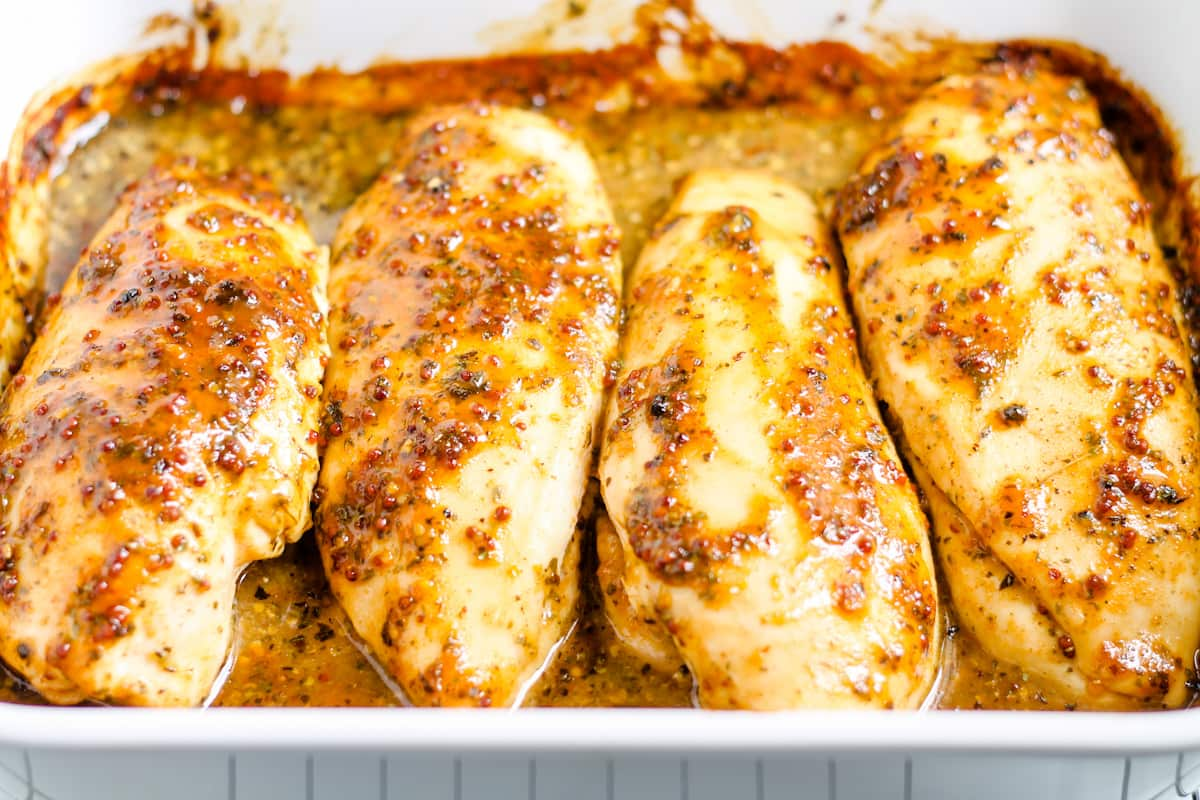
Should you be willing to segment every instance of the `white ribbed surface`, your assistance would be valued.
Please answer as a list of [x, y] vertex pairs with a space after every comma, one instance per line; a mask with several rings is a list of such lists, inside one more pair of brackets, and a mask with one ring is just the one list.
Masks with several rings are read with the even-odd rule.
[[502, 755], [395, 755], [291, 752], [191, 753], [31, 751], [0, 749], [0, 797], [36, 800], [337, 800], [653, 800], [957, 800], [1146, 800], [1200, 796], [1200, 754], [1064, 759], [1009, 756], [934, 756], [752, 757], [717, 755], [682, 757], [665, 756], [553, 754], [541, 757]]

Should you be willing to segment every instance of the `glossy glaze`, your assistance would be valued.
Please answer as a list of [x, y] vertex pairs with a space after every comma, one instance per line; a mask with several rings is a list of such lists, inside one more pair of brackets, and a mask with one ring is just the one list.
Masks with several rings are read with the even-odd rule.
[[36, 689], [57, 703], [86, 699], [145, 705], [195, 705], [207, 695], [229, 651], [236, 580], [246, 563], [278, 554], [309, 527], [309, 498], [317, 473], [317, 423], [325, 344], [325, 253], [313, 242], [296, 210], [263, 179], [240, 173], [211, 178], [187, 163], [157, 167], [123, 194], [44, 316], [36, 343], [0, 403], [0, 550], [0, 652]]
[[1078, 706], [1172, 706], [1182, 703], [1200, 632], [1200, 480], [1197, 402], [1178, 291], [1152, 230], [1148, 206], [1099, 117], [1097, 105], [1081, 81], [1018, 61], [947, 79], [928, 89], [898, 122], [894, 138], [872, 151], [841, 197], [838, 221], [866, 352], [881, 395], [902, 429], [911, 464], [930, 501], [942, 566], [959, 618], [994, 655], [1038, 676]]
[[718, 708], [913, 707], [920, 705], [937, 672], [941, 634], [927, 523], [881, 419], [857, 355], [856, 338], [839, 280], [840, 260], [824, 220], [807, 194], [765, 173], [710, 170], [690, 175], [647, 243], [629, 279], [621, 368], [607, 418], [599, 474], [606, 506], [624, 546], [622, 584], [640, 615], [664, 628], [697, 679], [701, 705]]
[[[906, 105], [935, 78], [1029, 52], [1027, 47], [938, 43], [918, 60], [884, 64], [840, 45], [809, 44], [778, 52], [758, 45], [703, 42], [703, 30], [693, 25], [685, 46], [721, 62], [699, 90], [665, 81], [656, 70], [656, 49], [672, 31], [667, 25], [644, 43], [609, 52], [380, 66], [359, 77], [325, 71], [286, 87], [278, 74], [144, 72], [132, 105], [109, 110], [113, 118], [97, 138], [76, 152], [53, 183], [47, 291], [56, 291], [108, 213], [123, 185], [142, 176], [155, 160], [183, 153], [196, 157], [205, 170], [219, 172], [238, 165], [266, 173], [300, 206], [318, 242], [328, 243], [345, 209], [389, 162], [412, 108], [432, 99], [447, 102], [488, 99], [540, 109], [553, 119], [568, 118], [595, 160], [622, 234], [622, 257], [631, 265], [686, 174], [699, 168], [728, 167], [765, 170], [810, 192], [823, 208]], [[241, 705], [391, 705], [401, 701], [375, 669], [328, 589], [312, 537], [306, 537], [278, 558], [251, 564], [238, 590], [234, 664], [216, 703]], [[527, 696], [526, 703], [541, 705], [690, 705], [691, 675], [676, 665], [651, 663], [620, 640], [605, 620], [593, 560], [590, 513], [585, 514], [580, 623]], [[1178, 245], [1169, 205], [1174, 192], [1170, 136], [1148, 106], [1086, 53], [1060, 46], [1037, 51], [1085, 78], [1098, 95], [1123, 153], [1149, 200], [1160, 243]], [[1033, 674], [981, 650], [966, 627], [955, 625], [950, 602], [942, 602], [951, 615], [936, 702], [950, 708], [1061, 708], [1070, 702]], [[0, 697], [20, 702], [37, 702], [33, 694], [10, 679], [0, 686]]]
[[333, 355], [325, 385], [324, 450], [316, 533], [332, 587], [360, 635], [413, 702], [425, 705], [509, 705], [576, 619], [579, 578], [576, 524], [589, 471], [609, 363], [615, 355], [621, 270], [618, 235], [602, 185], [585, 148], [543, 116], [497, 106], [466, 106], [428, 112], [409, 124], [394, 162], [344, 215], [335, 238], [331, 285]]

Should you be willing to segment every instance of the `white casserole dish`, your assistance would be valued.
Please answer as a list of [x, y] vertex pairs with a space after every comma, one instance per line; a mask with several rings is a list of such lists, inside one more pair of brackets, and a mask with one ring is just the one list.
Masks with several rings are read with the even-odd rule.
[[[157, 763], [176, 797], [213, 797], [211, 786], [235, 796], [239, 779], [264, 749], [293, 752], [283, 760], [270, 796], [293, 796], [281, 787], [289, 781], [318, 798], [325, 763], [345, 772], [339, 795], [359, 796], [354, 780], [373, 796], [396, 796], [424, 774], [457, 797], [472, 796], [471, 780], [480, 780], [481, 797], [552, 796], [538, 770], [559, 769], [579, 796], [634, 797], [620, 781], [628, 763], [630, 787], [659, 786], [643, 796], [741, 796], [778, 796], [810, 785], [814, 796], [959, 796], [964, 790], [999, 797], [1018, 787], [1034, 797], [1125, 797], [1184, 796], [1200, 783], [1200, 736], [1200, 718], [1192, 711], [1144, 714], [977, 712], [795, 713], [755, 714], [654, 710], [525, 710], [510, 713], [434, 710], [280, 708], [153, 711], [5, 706], [0, 706], [0, 790], [31, 797], [107, 796], [99, 787], [136, 765], [147, 780]], [[939, 33], [989, 40], [1026, 37], [1070, 40], [1098, 50], [1154, 98], [1176, 130], [1191, 172], [1200, 164], [1200, 74], [1193, 65], [1194, 31], [1200, 28], [1200, 4], [1163, 0], [1016, 0], [985, 4], [929, 0], [754, 0], [707, 0], [698, 10], [725, 35], [774, 44], [838, 37], [864, 47], [878, 46], [878, 32]], [[240, 41], [255, 64], [276, 65], [298, 74], [326, 64], [354, 71], [382, 57], [404, 59], [485, 54], [530, 28], [512, 20], [542, 19], [565, 2], [544, 7], [540, 0], [444, 0], [435, 7], [365, 0], [245, 0], [230, 5], [242, 22]], [[189, 3], [178, 0], [124, 0], [118, 3], [47, 0], [0, 6], [0, 26], [11, 34], [0, 58], [6, 77], [0, 89], [0, 128], [12, 130], [33, 93], [100, 59], [145, 47], [144, 24], [158, 12], [190, 15]], [[562, 26], [550, 46], [600, 46], [612, 40], [593, 23]], [[597, 0], [588, 16], [609, 21], [616, 37], [635, 2]], [[166, 762], [146, 761], [147, 750], [181, 751]], [[99, 759], [67, 754], [67, 750], [117, 750]], [[563, 751], [582, 753], [564, 773]], [[652, 760], [626, 761], [632, 754], [652, 754]]]

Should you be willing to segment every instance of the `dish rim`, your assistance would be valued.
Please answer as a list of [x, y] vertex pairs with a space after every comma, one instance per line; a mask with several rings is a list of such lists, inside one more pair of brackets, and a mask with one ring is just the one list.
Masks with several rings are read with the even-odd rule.
[[[432, 751], [456, 750], [518, 752], [541, 751], [703, 751], [808, 752], [902, 750], [909, 752], [1030, 752], [1067, 755], [1148, 753], [1200, 748], [1200, 727], [1187, 709], [1149, 712], [1038, 711], [1033, 725], [1030, 713], [1018, 711], [824, 711], [748, 712], [647, 708], [525, 708], [500, 710], [396, 708], [260, 707], [185, 709], [152, 709], [39, 706], [0, 702], [0, 743], [28, 747], [126, 749], [346, 749]], [[122, 70], [158, 51], [175, 60], [181, 56], [174, 45], [160, 51], [116, 50]], [[18, 154], [32, 130], [18, 123], [9, 155]], [[891, 4], [936, 7], [950, 3], [916, 0]], [[151, 1], [133, 5], [170, 5]]]

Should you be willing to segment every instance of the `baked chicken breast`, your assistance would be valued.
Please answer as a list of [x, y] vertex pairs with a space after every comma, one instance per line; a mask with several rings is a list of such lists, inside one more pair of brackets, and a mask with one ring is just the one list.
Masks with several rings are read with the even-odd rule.
[[358, 633], [411, 701], [420, 705], [510, 706], [577, 617], [579, 545], [576, 522], [593, 455], [608, 365], [615, 356], [621, 271], [618, 234], [596, 170], [585, 148], [554, 123], [531, 112], [482, 106], [433, 110], [412, 121], [394, 162], [346, 213], [336, 235], [331, 283], [333, 353], [326, 380], [324, 430], [327, 441], [319, 489], [318, 540], [331, 585]]
[[616, 567], [604, 566], [601, 588], [618, 631], [650, 661], [667, 664], [673, 646], [697, 679], [700, 702], [706, 707], [752, 709], [914, 707], [922, 703], [939, 668], [940, 622], [926, 519], [881, 420], [857, 354], [855, 336], [840, 284], [839, 261], [830, 234], [808, 194], [764, 173], [712, 170], [694, 174], [685, 182], [639, 258], [628, 283], [621, 369], [606, 421], [599, 472], [603, 495], [620, 547], [600, 528], [601, 557], [619, 563], [620, 586], [613, 585]]
[[1082, 82], [1023, 65], [996, 64], [977, 74], [948, 77], [925, 92], [900, 121], [895, 138], [871, 153], [841, 197], [837, 221], [848, 264], [850, 288], [878, 393], [896, 419], [933, 514], [939, 558], [959, 618], [994, 656], [1016, 664], [1080, 706], [1175, 706], [1187, 696], [1185, 682], [1200, 636], [1200, 476], [1197, 472], [1197, 406], [1177, 289], [1152, 232], [1149, 210]]
[[0, 388], [4, 387], [17, 369], [27, 341], [28, 328], [26, 318], [26, 312], [16, 283], [14, 265], [17, 259], [4, 239], [5, 233], [0, 230]]
[[316, 476], [322, 364], [327, 352], [324, 330], [326, 254], [314, 244], [296, 210], [261, 179], [243, 173], [209, 178], [185, 162], [156, 169], [124, 193], [44, 317], [39, 336], [0, 405], [0, 655], [51, 702], [97, 701], [141, 705], [196, 705], [208, 695], [229, 651], [235, 584], [245, 563], [275, 555], [306, 529]]

